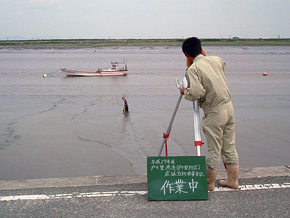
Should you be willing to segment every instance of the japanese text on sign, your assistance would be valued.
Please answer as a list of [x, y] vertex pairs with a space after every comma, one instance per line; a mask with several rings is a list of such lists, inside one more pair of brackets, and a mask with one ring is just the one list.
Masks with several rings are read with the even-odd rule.
[[[172, 194], [172, 193], [176, 194], [176, 193], [180, 194], [184, 193], [186, 194], [189, 192], [186, 190], [191, 190], [194, 194], [194, 191], [197, 187], [198, 186], [198, 182], [194, 182], [194, 179], [193, 179], [189, 182], [188, 183], [182, 180], [183, 179], [179, 179], [174, 182], [175, 183], [170, 183], [170, 181], [166, 180], [160, 190], [163, 191], [164, 195], [168, 194]], [[187, 185], [189, 188], [189, 189], [186, 187]]]
[[201, 171], [200, 170], [201, 168], [199, 164], [193, 165], [189, 165], [187, 164], [183, 165], [179, 164], [175, 164], [175, 160], [173, 159], [161, 159], [163, 160], [157, 159], [153, 159], [151, 162], [151, 171], [159, 170], [160, 171], [165, 171], [164, 173], [164, 177], [186, 176], [191, 177], [195, 176], [203, 177], [204, 175], [205, 174]]

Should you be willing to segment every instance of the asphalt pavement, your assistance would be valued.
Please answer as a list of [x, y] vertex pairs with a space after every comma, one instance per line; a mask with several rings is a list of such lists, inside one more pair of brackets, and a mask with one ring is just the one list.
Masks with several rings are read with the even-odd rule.
[[239, 180], [240, 186], [238, 190], [233, 190], [218, 186], [218, 180], [226, 178], [226, 171], [219, 171], [216, 183], [217, 187], [213, 192], [209, 192], [208, 200], [176, 201], [148, 201], [147, 197], [147, 175], [119, 176], [103, 176], [72, 178], [58, 178], [27, 180], [0, 181], [0, 217], [110, 217], [290, 217], [290, 171], [289, 166], [280, 166], [278, 167], [267, 167], [240, 169], [240, 173]]

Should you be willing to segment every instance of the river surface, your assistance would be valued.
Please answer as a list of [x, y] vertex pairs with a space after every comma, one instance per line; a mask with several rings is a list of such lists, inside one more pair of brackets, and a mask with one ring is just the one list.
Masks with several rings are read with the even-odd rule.
[[[162, 135], [166, 130], [180, 93], [173, 82], [175, 78], [182, 79], [185, 73], [185, 58], [178, 46], [148, 47], [116, 47], [69, 49], [42, 49], [0, 48], [0, 180], [28, 179], [109, 175], [129, 175], [146, 173], [147, 156], [157, 156], [162, 145]], [[290, 165], [290, 47], [213, 47], [207, 46], [203, 48], [207, 54], [221, 56], [227, 63], [226, 71], [228, 84], [231, 92], [236, 114], [236, 139], [241, 168]], [[196, 156], [196, 150], [193, 144], [193, 131], [192, 102], [183, 99], [175, 119], [168, 143], [168, 152], [170, 156]], [[93, 70], [109, 67], [111, 61], [119, 61], [124, 58], [128, 60], [128, 75], [123, 77], [67, 78], [58, 69]], [[122, 115], [123, 102], [121, 98], [125, 94], [130, 110], [130, 116]], [[201, 150], [201, 155], [207, 155], [206, 140], [203, 135], [204, 145]], [[43, 74], [51, 74], [44, 79]], [[265, 71], [269, 76], [262, 76]]]

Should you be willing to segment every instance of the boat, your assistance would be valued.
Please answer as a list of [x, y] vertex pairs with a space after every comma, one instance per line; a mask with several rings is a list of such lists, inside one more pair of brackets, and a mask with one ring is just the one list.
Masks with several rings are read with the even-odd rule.
[[[116, 61], [112, 62], [111, 63], [111, 67], [106, 69], [99, 69], [96, 71], [83, 71], [75, 70], [61, 69], [61, 71], [65, 73], [67, 77], [89, 77], [108, 76], [123, 76], [127, 75], [128, 70], [127, 65], [127, 61], [125, 60], [121, 62]], [[118, 65], [122, 65], [119, 69]]]

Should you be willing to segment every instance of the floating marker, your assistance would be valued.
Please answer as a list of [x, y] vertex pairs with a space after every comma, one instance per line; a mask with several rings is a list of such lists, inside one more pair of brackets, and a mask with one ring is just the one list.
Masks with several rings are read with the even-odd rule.
[[263, 76], [267, 76], [267, 73], [265, 72], [264, 71]]

